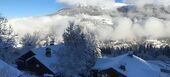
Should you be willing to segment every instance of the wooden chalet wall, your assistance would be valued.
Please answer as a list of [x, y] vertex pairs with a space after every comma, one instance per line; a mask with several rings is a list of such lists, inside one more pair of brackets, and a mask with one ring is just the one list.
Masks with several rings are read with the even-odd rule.
[[99, 70], [101, 71], [97, 70], [92, 70], [91, 73], [91, 77], [104, 77], [102, 76], [107, 77], [128, 77], [124, 75], [117, 71], [112, 68], [111, 68], [104, 70]]

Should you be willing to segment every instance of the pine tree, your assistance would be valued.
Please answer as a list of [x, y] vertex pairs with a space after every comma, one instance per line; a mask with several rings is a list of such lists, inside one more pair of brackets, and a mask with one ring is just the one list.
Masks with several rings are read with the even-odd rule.
[[39, 44], [40, 46], [40, 37], [39, 33], [35, 32], [32, 34], [28, 33], [23, 36], [21, 40], [23, 46], [22, 49], [24, 51], [29, 51], [30, 49], [38, 47]]
[[96, 47], [96, 45], [93, 40], [95, 38], [93, 38], [87, 33], [88, 34], [83, 33], [80, 26], [79, 25], [75, 25], [72, 21], [70, 24], [70, 27], [68, 27], [63, 35], [64, 41], [64, 48], [61, 49], [57, 55], [58, 55], [59, 67], [60, 71], [67, 77], [73, 77], [77, 76], [81, 74], [82, 75], [87, 75], [91, 68], [95, 63], [97, 56], [98, 56], [96, 52], [98, 51]]
[[16, 34], [14, 32], [12, 27], [10, 27], [12, 26], [7, 24], [8, 20], [5, 18], [1, 16], [0, 17], [0, 58], [5, 61], [9, 61], [7, 59], [11, 58], [9, 56], [11, 55], [9, 55], [11, 50], [12, 51], [13, 51], [15, 46], [16, 46], [16, 41], [15, 40]]

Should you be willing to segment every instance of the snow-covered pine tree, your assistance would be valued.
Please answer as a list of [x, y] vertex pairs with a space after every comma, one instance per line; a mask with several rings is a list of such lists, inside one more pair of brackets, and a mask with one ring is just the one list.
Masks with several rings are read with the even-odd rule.
[[22, 48], [23, 51], [27, 51], [31, 49], [39, 46], [40, 44], [39, 45], [40, 41], [40, 34], [38, 32], [34, 32], [33, 34], [28, 33], [23, 36], [21, 40], [23, 47], [22, 46], [23, 50]]
[[14, 32], [12, 27], [10, 27], [12, 26], [7, 24], [8, 20], [4, 17], [0, 16], [0, 58], [5, 61], [7, 62], [11, 61], [9, 60], [10, 56], [9, 58], [10, 55], [9, 55], [14, 49], [15, 44], [16, 46], [16, 41], [15, 40], [16, 34]]
[[83, 33], [80, 26], [75, 24], [74, 22], [71, 22], [69, 27], [68, 27], [63, 35], [64, 43], [65, 46], [61, 49], [60, 50], [57, 54], [58, 60], [58, 65], [59, 71], [61, 71], [64, 76], [67, 77], [76, 77], [80, 75], [88, 75], [89, 72], [91, 68], [95, 63], [96, 59], [98, 55], [96, 45], [93, 37], [88, 33], [87, 34]]

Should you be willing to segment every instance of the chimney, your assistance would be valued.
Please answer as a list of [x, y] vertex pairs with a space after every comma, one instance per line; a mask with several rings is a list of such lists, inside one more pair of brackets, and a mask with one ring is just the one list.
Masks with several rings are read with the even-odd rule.
[[50, 41], [50, 45], [54, 45], [54, 42], [56, 41]]
[[45, 53], [46, 57], [51, 57], [51, 48], [46, 48], [46, 52]]
[[50, 45], [54, 45], [55, 41], [53, 37], [51, 41], [50, 40]]
[[118, 67], [121, 69], [121, 70], [126, 71], [126, 66], [122, 64]]
[[134, 53], [133, 51], [129, 51], [128, 54], [129, 57], [133, 57]]

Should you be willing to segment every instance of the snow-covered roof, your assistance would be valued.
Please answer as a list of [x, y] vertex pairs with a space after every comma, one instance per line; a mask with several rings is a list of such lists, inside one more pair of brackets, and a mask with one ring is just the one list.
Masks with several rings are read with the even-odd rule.
[[[55, 66], [57, 62], [56, 55], [56, 53], [59, 49], [60, 48], [64, 46], [65, 45], [60, 44], [58, 45], [52, 45], [45, 47], [32, 49], [32, 53], [33, 51], [36, 55], [33, 56], [38, 60], [50, 70], [54, 73], [57, 73], [58, 72], [55, 67], [57, 66]], [[45, 54], [46, 50], [46, 48], [50, 48], [51, 50], [51, 57], [47, 57]]]
[[31, 51], [37, 55], [41, 55], [39, 54], [44, 55], [45, 55], [46, 49], [46, 48], [50, 48], [52, 52], [52, 53], [56, 53], [56, 50], [57, 52], [59, 48], [65, 45], [61, 44], [57, 44], [59, 45], [51, 45], [43, 47], [37, 48], [33, 48]]
[[9, 76], [13, 77], [17, 77], [22, 75], [22, 72], [15, 68], [9, 65], [1, 60], [0, 61], [0, 76], [3, 77], [11, 77]]
[[[128, 56], [128, 54], [126, 54], [113, 58], [99, 58], [96, 63], [96, 65], [92, 68], [100, 70], [105, 70], [111, 68], [112, 68], [121, 73], [127, 76], [128, 77], [159, 77], [160, 72], [160, 68], [157, 66], [153, 65], [142, 59], [134, 55], [133, 56], [133, 57]], [[124, 71], [120, 69], [120, 65], [125, 65], [126, 71]]]

